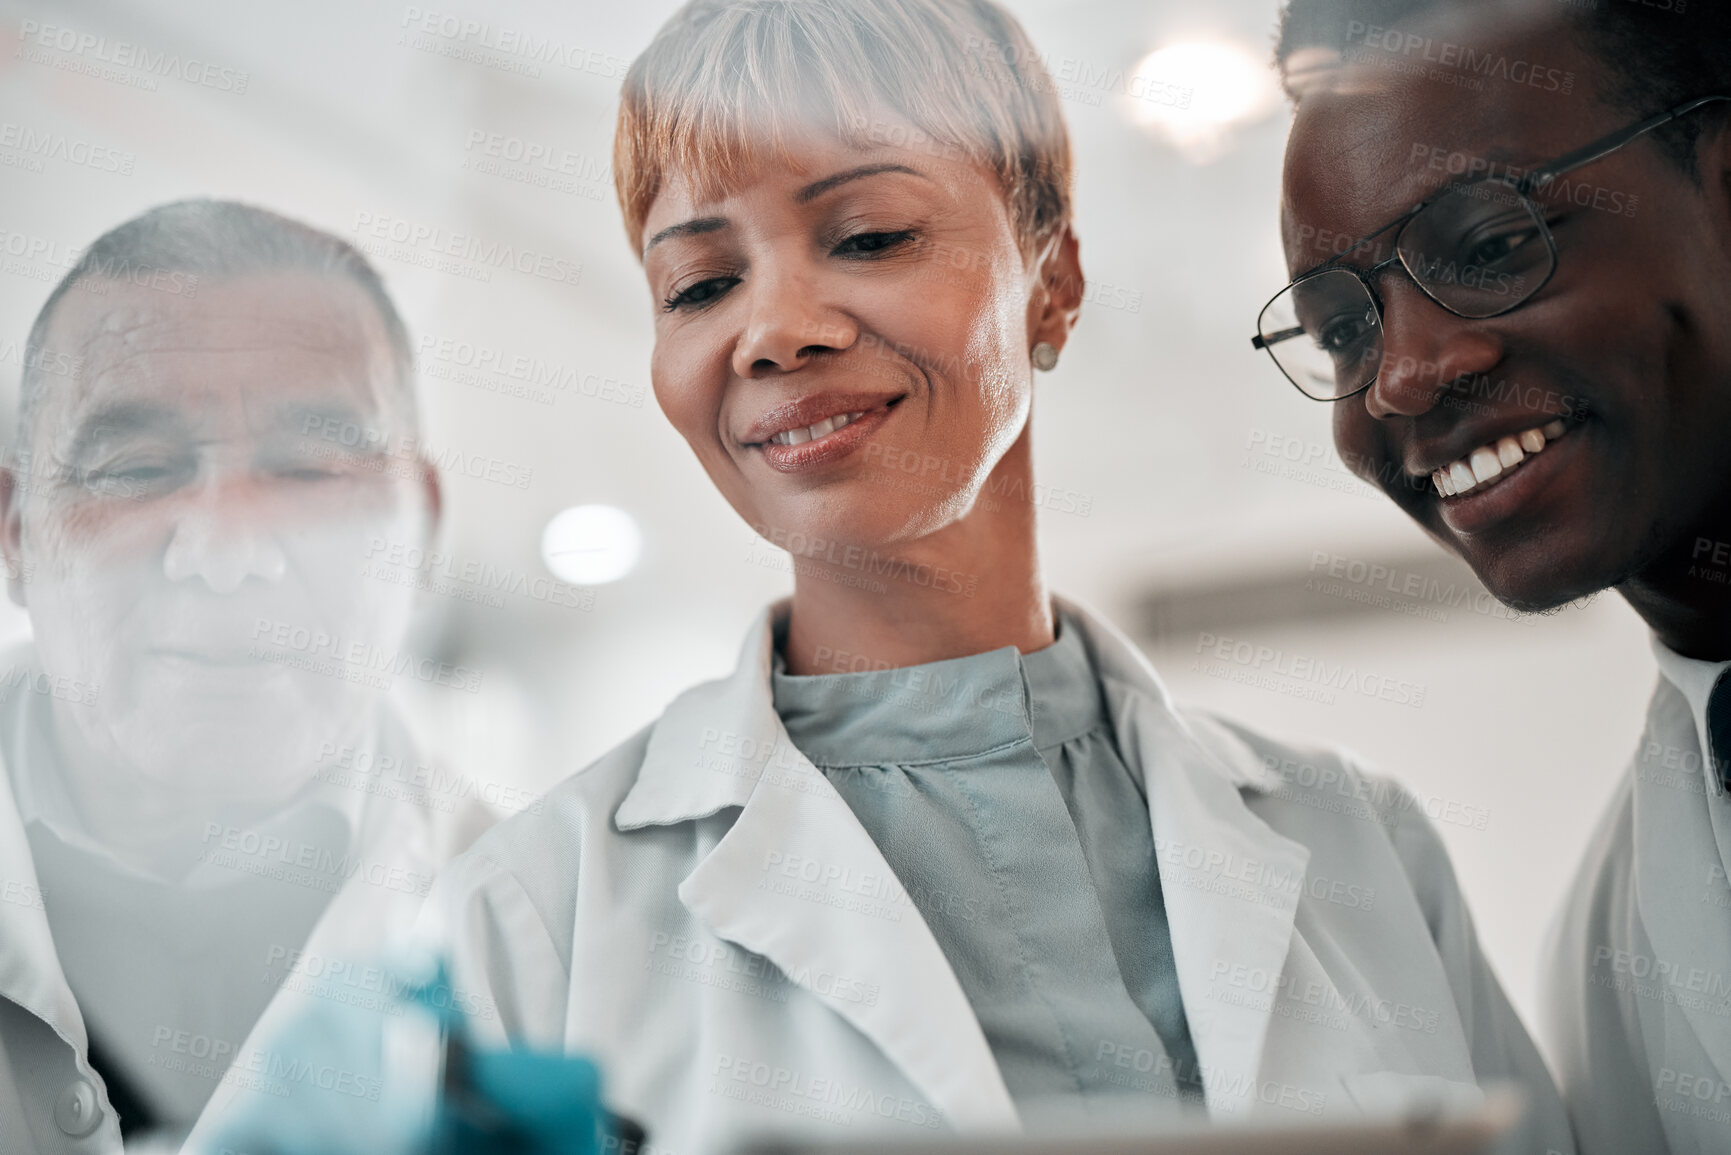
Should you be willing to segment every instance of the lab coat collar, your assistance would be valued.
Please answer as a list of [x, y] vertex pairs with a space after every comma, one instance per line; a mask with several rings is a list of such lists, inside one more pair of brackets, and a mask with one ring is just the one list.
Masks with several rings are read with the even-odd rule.
[[[1652, 648], [1663, 675], [1649, 710], [1643, 752], [1637, 757], [1633, 806], [1634, 885], [1641, 918], [1655, 962], [1649, 984], [1677, 1008], [1718, 1070], [1731, 1070], [1731, 1021], [1724, 1016], [1725, 1003], [1712, 986], [1722, 978], [1699, 962], [1731, 957], [1731, 939], [1722, 920], [1704, 917], [1699, 903], [1722, 897], [1725, 883], [1704, 870], [1704, 863], [1731, 857], [1724, 806], [1714, 800], [1725, 789], [1711, 753], [1706, 711], [1713, 685], [1727, 665], [1682, 657], [1655, 640]], [[1680, 746], [1682, 727], [1693, 728], [1707, 784], [1705, 797], [1692, 789], [1680, 789], [1644, 762], [1650, 749]]]
[[[1059, 597], [1053, 603], [1080, 626], [1092, 664], [1106, 689], [1109, 703], [1118, 698], [1159, 720], [1186, 755], [1185, 768], [1211, 775], [1236, 788], [1267, 792], [1282, 784], [1280, 776], [1236, 742], [1222, 741], [1212, 727], [1194, 728], [1175, 704], [1161, 679], [1140, 649], [1108, 621], [1081, 602]], [[1126, 744], [1120, 732], [1120, 745]], [[1142, 767], [1154, 764], [1144, 760]]]
[[[873, 1039], [957, 1126], [972, 1129], [1015, 1126], [1016, 1116], [982, 1031], [940, 948], [869, 836], [824, 776], [792, 746], [774, 708], [771, 683], [774, 625], [787, 603], [767, 608], [754, 622], [733, 676], [697, 687], [672, 702], [650, 737], [638, 778], [614, 815], [620, 830], [699, 819], [734, 805], [744, 808], [732, 827], [678, 889], [682, 902], [720, 936], [764, 955]], [[1274, 890], [1252, 903], [1214, 877], [1223, 863], [1255, 862], [1272, 877], [1302, 879], [1309, 851], [1272, 830], [1245, 805], [1240, 790], [1267, 791], [1281, 780], [1249, 750], [1213, 724], [1193, 726], [1175, 707], [1152, 667], [1128, 639], [1080, 604], [1058, 599], [1056, 606], [1078, 625], [1102, 683], [1125, 761], [1145, 779], [1179, 979], [1211, 1111], [1235, 1112], [1244, 1105], [1222, 1099], [1216, 1088], [1243, 1084], [1257, 1075], [1273, 1007], [1225, 1005], [1210, 990], [1222, 961], [1281, 973], [1290, 946], [1301, 885]], [[783, 867], [795, 860], [826, 883], [780, 889]], [[1203, 847], [1209, 856], [1201, 872], [1181, 868], [1188, 847]], [[861, 979], [878, 1000], [869, 1006], [837, 993], [859, 994], [849, 978]]]
[[789, 602], [769, 605], [756, 616], [743, 644], [737, 669], [727, 678], [700, 684], [674, 698], [652, 730], [637, 780], [614, 815], [617, 828], [626, 831], [652, 825], [667, 825], [704, 817], [730, 806], [745, 806], [765, 766], [788, 755], [792, 747], [772, 704], [773, 628], [777, 616], [787, 614]]
[[1726, 759], [1731, 758], [1731, 751], [1714, 750], [1707, 715], [1709, 702], [1714, 686], [1731, 666], [1731, 662], [1711, 662], [1682, 656], [1663, 644], [1655, 633], [1651, 640], [1651, 647], [1662, 676], [1681, 693], [1689, 708], [1700, 749], [1703, 753], [1702, 766], [1709, 796], [1723, 796], [1726, 791]]
[[637, 782], [614, 815], [621, 831], [702, 818], [732, 805], [744, 808], [726, 834], [679, 886], [680, 901], [720, 937], [766, 957], [788, 977], [850, 1022], [877, 1046], [956, 1128], [971, 1132], [1016, 1130], [1020, 1121], [977, 1019], [934, 937], [871, 838], [827, 779], [792, 744], [772, 704], [773, 626], [788, 607], [782, 602], [761, 612], [748, 635], [737, 671], [729, 678], [697, 687], [672, 702], [651, 736]]
[[[791, 607], [785, 599], [761, 610], [748, 630], [734, 674], [687, 690], [673, 701], [653, 728], [636, 782], [615, 813], [615, 824], [622, 831], [694, 820], [749, 801], [760, 774], [804, 761], [790, 742], [773, 704], [774, 632]], [[1058, 610], [1080, 625], [1090, 656], [1104, 684], [1135, 695], [1137, 703], [1171, 720], [1178, 738], [1196, 750], [1195, 768], [1206, 770], [1235, 787], [1266, 791], [1279, 784], [1278, 776], [1256, 759], [1205, 747], [1181, 720], [1164, 685], [1145, 657], [1123, 634], [1080, 602], [1054, 597]]]

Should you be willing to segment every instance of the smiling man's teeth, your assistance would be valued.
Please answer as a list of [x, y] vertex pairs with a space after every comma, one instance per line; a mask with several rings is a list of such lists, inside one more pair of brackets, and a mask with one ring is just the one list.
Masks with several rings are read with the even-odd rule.
[[786, 431], [771, 438], [769, 443], [788, 446], [801, 444], [827, 435], [862, 417], [865, 411], [860, 411], [827, 418], [808, 427]]
[[1517, 435], [1506, 436], [1478, 448], [1465, 457], [1432, 473], [1433, 486], [1444, 498], [1463, 495], [1494, 480], [1544, 449], [1549, 443], [1562, 437], [1568, 429], [1563, 419], [1555, 419], [1544, 426], [1526, 430]]

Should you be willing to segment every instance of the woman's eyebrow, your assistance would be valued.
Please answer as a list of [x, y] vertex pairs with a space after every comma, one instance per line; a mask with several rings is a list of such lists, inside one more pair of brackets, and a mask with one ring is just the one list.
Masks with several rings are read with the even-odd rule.
[[[932, 179], [918, 170], [903, 164], [885, 162], [860, 166], [821, 179], [798, 190], [793, 197], [796, 203], [805, 204], [844, 184], [871, 176], [887, 173], [896, 173], [914, 176], [928, 181]], [[730, 222], [721, 216], [695, 219], [670, 226], [654, 234], [644, 247], [645, 254], [662, 241], [681, 236], [699, 235], [720, 230], [729, 226]]]
[[891, 162], [864, 165], [844, 171], [819, 180], [799, 190], [794, 197], [795, 203], [806, 204], [839, 186], [852, 181], [884, 173], [900, 173], [930, 180], [924, 173], [905, 165]]
[[681, 236], [699, 235], [727, 228], [730, 222], [721, 217], [705, 217], [691, 220], [670, 226], [657, 232], [644, 247], [645, 254], [662, 241]]

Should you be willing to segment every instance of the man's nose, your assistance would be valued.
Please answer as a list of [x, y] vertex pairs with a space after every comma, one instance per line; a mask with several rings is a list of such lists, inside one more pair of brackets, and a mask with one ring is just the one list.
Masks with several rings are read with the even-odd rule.
[[165, 577], [174, 582], [201, 579], [213, 593], [232, 594], [254, 577], [270, 584], [283, 579], [287, 560], [258, 500], [248, 500], [245, 483], [226, 483], [211, 479], [190, 494], [180, 510], [163, 561]]
[[1477, 322], [1456, 316], [1432, 301], [1405, 278], [1390, 277], [1384, 293], [1383, 352], [1377, 379], [1367, 394], [1365, 405], [1372, 416], [1382, 420], [1396, 416], [1417, 417], [1432, 410], [1452, 386], [1462, 379], [1488, 375], [1503, 358], [1503, 343]]

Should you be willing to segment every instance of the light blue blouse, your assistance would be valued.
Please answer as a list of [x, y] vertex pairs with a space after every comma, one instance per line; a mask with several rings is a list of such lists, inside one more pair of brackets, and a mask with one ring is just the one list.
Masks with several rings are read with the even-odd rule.
[[1121, 758], [1093, 665], [1077, 626], [1060, 620], [1056, 644], [1025, 656], [1011, 647], [958, 659], [890, 670], [803, 677], [788, 675], [777, 650], [774, 702], [794, 745], [824, 773], [856, 815], [925, 918], [969, 1000], [1013, 1098], [1019, 1102], [1063, 1096], [1088, 1102], [1142, 1095], [1199, 1101], [1201, 1081], [1178, 985], [1143, 785]]

